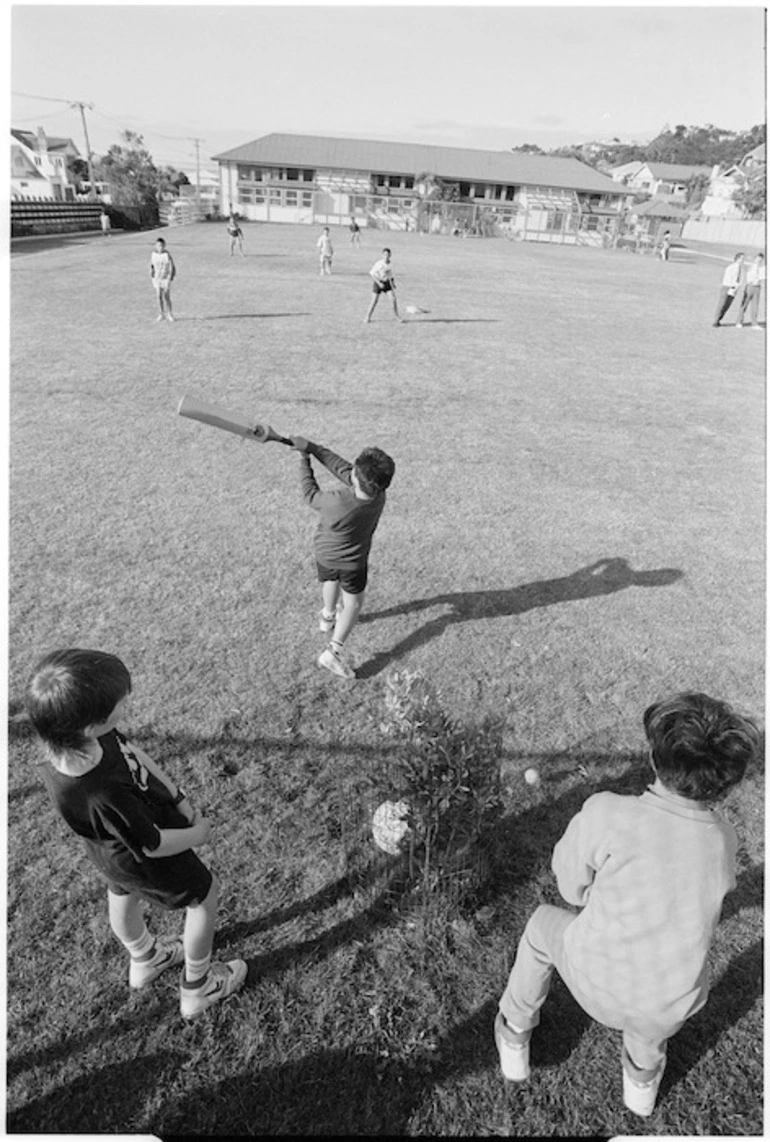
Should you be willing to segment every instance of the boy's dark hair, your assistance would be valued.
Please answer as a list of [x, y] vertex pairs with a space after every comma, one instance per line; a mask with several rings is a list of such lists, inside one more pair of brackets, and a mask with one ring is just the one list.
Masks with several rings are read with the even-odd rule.
[[392, 458], [379, 448], [374, 447], [364, 449], [355, 460], [354, 467], [362, 490], [366, 495], [374, 496], [388, 488], [392, 480], [395, 470], [395, 464]]
[[74, 648], [52, 651], [40, 661], [33, 672], [25, 692], [25, 705], [30, 721], [43, 741], [54, 750], [81, 749], [87, 741], [83, 732], [87, 726], [106, 722], [116, 705], [132, 691], [130, 674], [123, 662], [114, 655], [98, 651]]
[[382, 249], [382, 253], [386, 253], [391, 254], [391, 249], [386, 247]]
[[165, 240], [161, 237], [160, 237], [156, 239], [156, 244], [162, 244], [164, 247], [166, 244]]
[[750, 761], [757, 756], [760, 738], [758, 728], [752, 719], [737, 713], [727, 703], [698, 692], [683, 692], [649, 706], [643, 716], [644, 728], [649, 743], [656, 772], [663, 784], [673, 792], [694, 801], [713, 802], [722, 799], [732, 787], [740, 782]]

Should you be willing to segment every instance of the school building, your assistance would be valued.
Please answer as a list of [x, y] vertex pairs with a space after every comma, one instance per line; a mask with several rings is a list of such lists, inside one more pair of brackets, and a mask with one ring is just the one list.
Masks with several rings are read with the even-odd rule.
[[353, 215], [362, 227], [485, 235], [496, 233], [531, 240], [601, 245], [606, 235], [616, 230], [628, 190], [576, 159], [515, 152], [477, 150], [418, 144], [287, 134], [271, 134], [212, 157], [219, 164], [221, 213], [233, 211], [247, 220], [315, 224], [346, 225]]

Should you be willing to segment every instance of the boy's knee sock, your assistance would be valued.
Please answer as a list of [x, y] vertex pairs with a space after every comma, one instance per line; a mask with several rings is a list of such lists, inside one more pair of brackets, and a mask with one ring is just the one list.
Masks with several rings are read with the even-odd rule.
[[142, 935], [135, 940], [131, 941], [121, 939], [121, 941], [133, 960], [143, 960], [150, 959], [154, 953], [155, 949], [155, 939], [148, 929], [145, 924]]
[[186, 956], [185, 959], [185, 970], [184, 977], [186, 986], [201, 986], [206, 980], [210, 966], [211, 960], [211, 952], [207, 956], [199, 960], [194, 960]]

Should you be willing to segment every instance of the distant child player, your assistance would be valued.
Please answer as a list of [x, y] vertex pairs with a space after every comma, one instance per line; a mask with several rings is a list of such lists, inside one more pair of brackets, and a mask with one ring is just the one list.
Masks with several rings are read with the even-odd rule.
[[759, 733], [753, 721], [734, 712], [729, 705], [698, 692], [685, 692], [648, 707], [643, 718], [655, 780], [640, 797], [602, 792], [589, 797], [554, 849], [552, 865], [562, 897], [582, 910], [577, 913], [547, 904], [538, 907], [525, 927], [494, 1026], [502, 1073], [507, 1079], [522, 1081], [529, 1077], [529, 1042], [555, 968], [579, 1004], [594, 1020], [623, 1032], [622, 1066], [624, 1103], [641, 1117], [652, 1114], [666, 1059], [666, 1043], [706, 1002], [709, 988], [707, 958], [725, 894], [735, 887], [736, 833], [711, 807], [741, 781], [748, 765], [759, 756]]
[[373, 285], [372, 290], [373, 294], [364, 322], [369, 323], [379, 298], [380, 294], [391, 292], [394, 316], [399, 320], [403, 321], [398, 312], [395, 282], [391, 266], [391, 252], [390, 248], [383, 248], [382, 257], [371, 268], [370, 275], [373, 279]]
[[242, 231], [232, 211], [229, 217], [227, 228], [229, 239], [229, 248], [230, 256], [233, 256], [236, 244], [242, 257], [245, 257], [243, 249], [243, 236]]
[[105, 208], [102, 208], [100, 219], [102, 234], [107, 237], [111, 236], [111, 222], [109, 214]]
[[317, 242], [317, 247], [319, 251], [320, 271], [320, 276], [324, 276], [325, 273], [330, 275], [332, 271], [332, 265], [333, 249], [331, 240], [329, 227], [325, 226], [323, 232]]
[[[298, 436], [292, 436], [293, 447], [300, 452], [302, 498], [321, 515], [314, 537], [314, 550], [323, 603], [319, 625], [322, 632], [332, 632], [330, 644], [317, 660], [319, 665], [344, 678], [353, 678], [356, 674], [343, 656], [343, 647], [361, 612], [368, 575], [368, 560], [373, 536], [386, 502], [386, 490], [390, 485], [396, 468], [393, 459], [378, 448], [365, 448], [352, 464], [326, 448]], [[316, 457], [344, 486], [322, 491], [314, 477], [310, 456]]]
[[743, 252], [739, 252], [734, 255], [733, 261], [726, 267], [724, 272], [716, 311], [713, 326], [718, 327], [741, 289], [744, 279], [744, 262], [745, 256]]
[[349, 227], [350, 233], [350, 244], [360, 247], [360, 228], [354, 216], [351, 216]]
[[[86, 649], [62, 649], [46, 655], [35, 668], [25, 694], [29, 719], [42, 740], [46, 760], [42, 775], [55, 807], [71, 830], [82, 838], [86, 853], [107, 884], [110, 927], [129, 955], [129, 987], [137, 989], [147, 986], [168, 969], [184, 963], [180, 987], [181, 1017], [190, 1020], [241, 988], [248, 968], [242, 959], [211, 963], [219, 887], [215, 878], [192, 850], [210, 841], [211, 823], [196, 812], [176, 782], [117, 729], [131, 691], [131, 677], [123, 662], [112, 654]], [[156, 940], [146, 926], [143, 908], [145, 901], [168, 910], [186, 909], [183, 941]]]
[[150, 276], [156, 292], [159, 310], [157, 321], [168, 320], [174, 322], [170, 291], [171, 284], [177, 274], [173, 259], [166, 249], [166, 244], [164, 238], [157, 238], [150, 260]]
[[737, 327], [742, 328], [744, 324], [744, 319], [749, 312], [751, 328], [762, 330], [758, 320], [759, 308], [762, 287], [766, 280], [766, 272], [764, 254], [758, 253], [754, 261], [747, 267], [744, 291], [740, 306], [740, 312]]

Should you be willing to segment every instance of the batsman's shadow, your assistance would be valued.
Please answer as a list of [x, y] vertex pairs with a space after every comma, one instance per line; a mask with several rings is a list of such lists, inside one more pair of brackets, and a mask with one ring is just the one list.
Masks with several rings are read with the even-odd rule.
[[666, 587], [683, 578], [683, 571], [671, 568], [635, 572], [623, 558], [604, 558], [565, 577], [531, 582], [512, 588], [450, 593], [415, 600], [386, 609], [363, 614], [358, 622], [363, 623], [443, 606], [451, 608], [414, 631], [389, 650], [375, 655], [356, 669], [358, 678], [369, 678], [383, 670], [391, 663], [439, 636], [449, 627], [466, 621], [514, 616], [534, 609], [571, 601], [609, 594], [631, 587]]

